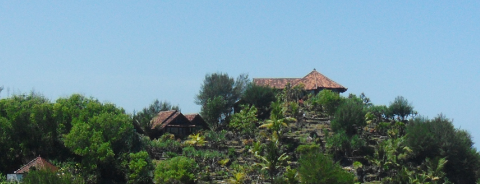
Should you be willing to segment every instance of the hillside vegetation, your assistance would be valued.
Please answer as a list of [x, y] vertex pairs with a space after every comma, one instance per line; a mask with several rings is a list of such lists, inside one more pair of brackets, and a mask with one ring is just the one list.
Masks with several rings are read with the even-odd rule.
[[92, 97], [75, 94], [65, 98], [60, 98], [53, 102], [37, 93], [24, 94], [0, 99], [0, 183], [7, 183], [6, 176], [38, 156], [45, 158], [61, 169], [54, 173], [42, 170], [32, 170], [25, 176], [23, 183], [231, 183], [319, 184], [342, 183], [348, 184], [359, 183], [426, 183], [439, 184], [444, 183], [471, 184], [480, 183], [480, 154], [474, 147], [469, 132], [454, 127], [451, 120], [441, 114], [431, 120], [418, 114], [408, 100], [400, 96], [387, 105], [376, 105], [364, 94], [343, 96], [325, 89], [316, 95], [308, 93], [300, 86], [287, 86], [281, 91], [252, 84], [244, 74], [235, 79], [223, 73], [207, 74], [195, 102], [202, 107], [201, 116], [210, 124], [210, 130], [200, 131], [183, 139], [167, 133], [156, 139], [149, 139], [150, 121], [160, 111], [180, 108], [165, 101], [155, 101], [149, 106], [133, 114], [127, 114], [122, 108], [110, 103], [103, 103]]

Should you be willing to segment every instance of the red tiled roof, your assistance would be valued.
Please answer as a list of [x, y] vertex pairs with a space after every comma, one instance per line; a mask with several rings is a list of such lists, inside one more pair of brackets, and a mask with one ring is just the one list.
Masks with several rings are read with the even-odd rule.
[[41, 157], [38, 157], [36, 158], [20, 168], [13, 173], [18, 174], [20, 174], [28, 172], [31, 167], [35, 167], [37, 169], [48, 169], [52, 171], [56, 171], [59, 169], [46, 160]]
[[267, 86], [278, 89], [283, 89], [287, 83], [293, 84], [299, 80], [301, 79], [297, 78], [254, 78], [253, 81], [256, 85], [263, 86]]
[[322, 74], [318, 72], [314, 68], [314, 70], [304, 77], [302, 78], [254, 78], [253, 81], [256, 85], [267, 86], [273, 87], [277, 89], [283, 89], [288, 82], [293, 86], [303, 83], [305, 86], [305, 90], [309, 90], [324, 89], [322, 88], [329, 89], [337, 89], [342, 92], [346, 91], [348, 89], [343, 86], [330, 79]]
[[305, 86], [305, 90], [314, 90], [320, 88], [341, 89], [345, 89], [346, 92], [346, 88], [330, 79], [322, 74], [314, 70], [301, 79], [296, 82], [297, 83], [291, 84], [294, 86], [303, 83]]
[[161, 126], [162, 129], [176, 118], [181, 113], [176, 110], [172, 110], [168, 111], [160, 111], [156, 117], [152, 119], [152, 125], [151, 129], [155, 129], [157, 126]]

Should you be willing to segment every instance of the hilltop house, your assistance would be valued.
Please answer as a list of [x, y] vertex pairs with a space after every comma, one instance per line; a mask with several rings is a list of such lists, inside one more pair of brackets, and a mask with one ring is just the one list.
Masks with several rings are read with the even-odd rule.
[[257, 85], [262, 86], [268, 86], [277, 89], [284, 89], [287, 84], [290, 83], [292, 87], [300, 84], [304, 84], [306, 91], [316, 94], [320, 91], [324, 89], [328, 89], [335, 92], [342, 93], [348, 89], [318, 72], [314, 68], [314, 70], [304, 77], [302, 78], [253, 78], [253, 82]]
[[176, 110], [171, 110], [169, 111], [162, 111], [158, 113], [156, 117], [151, 120], [152, 124], [151, 128], [152, 130], [151, 137], [152, 139], [160, 137], [163, 134], [167, 132], [171, 133], [178, 137], [185, 137], [196, 131], [203, 129], [208, 129], [208, 125], [199, 114], [191, 114], [183, 115], [180, 111]]
[[17, 170], [13, 172], [15, 173], [13, 174], [7, 174], [7, 181], [16, 182], [18, 182], [22, 180], [24, 175], [29, 172], [30, 169], [34, 168], [38, 170], [48, 169], [49, 170], [53, 172], [57, 171], [59, 169], [43, 158], [39, 156]]

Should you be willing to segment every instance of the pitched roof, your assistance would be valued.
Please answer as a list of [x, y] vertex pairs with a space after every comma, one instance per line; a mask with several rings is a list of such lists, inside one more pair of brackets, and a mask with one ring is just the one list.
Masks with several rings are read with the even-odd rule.
[[294, 86], [302, 83], [305, 85], [305, 89], [308, 90], [312, 90], [320, 88], [335, 89], [345, 89], [345, 92], [347, 88], [346, 88], [332, 80], [322, 74], [318, 72], [314, 69], [314, 70], [304, 77], [296, 82], [297, 83], [291, 84]]
[[184, 115], [191, 123], [193, 119], [194, 120], [196, 116], [200, 115], [196, 113], [194, 114], [186, 114]]
[[162, 111], [158, 113], [156, 117], [152, 119], [152, 125], [151, 129], [155, 129], [157, 126], [161, 126], [161, 128], [163, 128], [171, 122], [178, 116], [181, 114], [181, 113], [176, 110], [171, 110], [169, 111]]
[[254, 78], [253, 81], [256, 85], [268, 86], [279, 89], [283, 89], [288, 82], [293, 86], [303, 83], [305, 86], [305, 90], [313, 90], [326, 88], [327, 89], [337, 89], [341, 92], [344, 92], [348, 89], [343, 86], [330, 79], [322, 74], [318, 72], [314, 68], [314, 70], [302, 78]]
[[43, 158], [42, 157], [38, 157], [34, 159], [14, 172], [16, 174], [20, 174], [28, 172], [31, 167], [35, 167], [37, 169], [48, 169], [52, 171], [56, 171], [59, 169]]
[[278, 89], [283, 89], [287, 83], [293, 84], [299, 80], [301, 79], [297, 78], [254, 78], [253, 81], [256, 85], [263, 86], [267, 86]]

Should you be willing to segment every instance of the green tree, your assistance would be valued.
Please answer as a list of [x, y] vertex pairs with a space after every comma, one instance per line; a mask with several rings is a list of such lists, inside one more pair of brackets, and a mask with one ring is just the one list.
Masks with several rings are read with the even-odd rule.
[[415, 112], [411, 103], [408, 102], [408, 100], [401, 96], [399, 96], [395, 98], [394, 102], [390, 103], [389, 108], [388, 106], [390, 116], [397, 116], [399, 120], [403, 121], [410, 115], [415, 114]]
[[201, 115], [207, 122], [212, 124], [216, 124], [223, 121], [228, 118], [232, 111], [234, 104], [239, 100], [247, 85], [249, 81], [248, 79], [248, 75], [242, 74], [235, 80], [234, 78], [230, 77], [225, 73], [215, 73], [211, 74], [207, 74], [199, 92], [195, 98], [195, 103], [202, 106]]
[[362, 129], [366, 124], [365, 120], [365, 116], [366, 112], [364, 110], [364, 106], [361, 101], [357, 98], [349, 98], [344, 100], [342, 104], [340, 105], [335, 113], [334, 118], [331, 123], [331, 127], [334, 132], [337, 132], [343, 130], [347, 133], [348, 136], [352, 136], [360, 132], [357, 131]]
[[68, 132], [63, 135], [64, 146], [76, 155], [81, 158], [81, 166], [85, 176], [89, 182], [99, 182], [99, 178], [106, 179], [117, 180], [126, 178], [122, 172], [125, 168], [119, 163], [115, 162], [116, 159], [128, 159], [128, 154], [131, 150], [135, 136], [135, 132], [131, 122], [132, 121], [129, 115], [125, 114], [124, 110], [112, 104], [101, 104], [98, 100], [91, 98], [86, 98], [80, 95], [72, 95], [70, 98], [57, 100], [56, 106], [58, 110], [57, 114], [59, 119], [63, 125], [72, 126], [69, 131], [62, 129], [59, 130]]
[[275, 90], [273, 88], [265, 86], [260, 86], [253, 84], [255, 83], [250, 83], [247, 87], [244, 93], [243, 93], [241, 102], [244, 104], [254, 105], [258, 110], [257, 113], [257, 117], [260, 119], [265, 119], [269, 117], [270, 112], [270, 104], [276, 100], [275, 94]]
[[5, 173], [14, 170], [23, 164], [40, 155], [44, 157], [51, 157], [58, 156], [57, 150], [62, 150], [61, 144], [57, 138], [56, 126], [52, 113], [52, 104], [48, 99], [37, 93], [32, 92], [29, 94], [15, 95], [11, 97], [0, 100], [0, 132], [3, 132], [0, 136], [0, 150], [2, 153], [2, 157], [0, 157], [0, 171]]
[[425, 118], [419, 117], [416, 118], [407, 125], [406, 132], [406, 143], [415, 153], [413, 160], [418, 164], [419, 164], [428, 158], [446, 158], [448, 161], [444, 167], [447, 178], [454, 183], [475, 183], [480, 177], [477, 172], [480, 170], [480, 154], [473, 146], [473, 142], [469, 133], [465, 131], [454, 128], [452, 122], [443, 115], [440, 115], [430, 120]]

